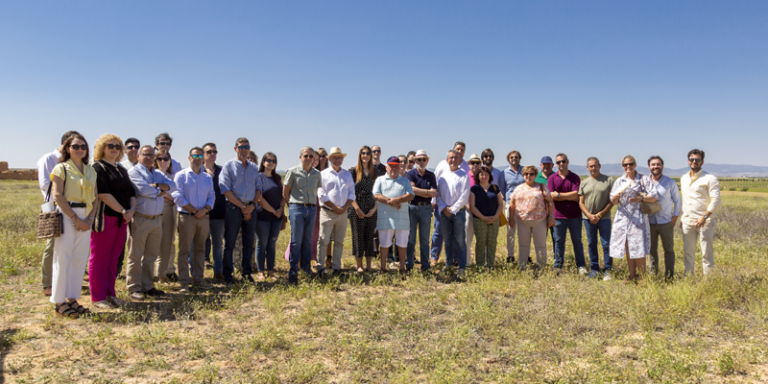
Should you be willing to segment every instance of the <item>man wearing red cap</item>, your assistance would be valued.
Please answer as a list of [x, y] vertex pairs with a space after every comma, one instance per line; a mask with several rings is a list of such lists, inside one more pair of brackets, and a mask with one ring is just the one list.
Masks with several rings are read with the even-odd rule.
[[387, 173], [383, 176], [376, 179], [373, 189], [374, 199], [380, 203], [377, 210], [377, 228], [379, 232], [381, 259], [381, 273], [386, 272], [386, 266], [387, 256], [394, 236], [400, 263], [400, 273], [406, 273], [405, 260], [410, 228], [409, 213], [407, 202], [413, 199], [414, 193], [410, 182], [404, 177], [399, 175], [401, 163], [397, 156], [393, 156], [388, 159], [386, 167]]

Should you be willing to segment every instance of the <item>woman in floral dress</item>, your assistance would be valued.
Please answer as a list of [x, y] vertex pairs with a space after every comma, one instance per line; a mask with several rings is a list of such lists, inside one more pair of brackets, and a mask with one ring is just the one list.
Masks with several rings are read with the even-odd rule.
[[622, 165], [626, 173], [615, 182], [610, 193], [612, 204], [618, 207], [612, 226], [610, 249], [610, 255], [615, 258], [621, 258], [626, 255], [629, 271], [629, 280], [635, 280], [638, 273], [642, 275], [645, 271], [646, 265], [646, 257], [650, 250], [650, 229], [647, 215], [641, 211], [641, 202], [653, 203], [657, 201], [657, 195], [654, 183], [650, 177], [642, 175], [636, 172], [636, 159], [632, 156], [625, 156], [622, 161]]

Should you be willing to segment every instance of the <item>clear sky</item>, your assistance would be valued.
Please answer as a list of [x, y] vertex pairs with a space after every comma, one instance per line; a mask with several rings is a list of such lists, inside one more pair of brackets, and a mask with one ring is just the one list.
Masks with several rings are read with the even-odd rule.
[[581, 164], [592, 154], [606, 163], [618, 163], [625, 153], [644, 159], [655, 153], [665, 158], [668, 167], [685, 167], [685, 153], [695, 146], [706, 151], [708, 163], [768, 165], [765, 155], [768, 136], [768, 1], [352, 1], [24, 1], [0, 1], [0, 128], [3, 134], [1, 160], [9, 161], [11, 167], [32, 167], [40, 156], [58, 146], [62, 132], [72, 129], [82, 132], [92, 146], [98, 136], [107, 132], [148, 142], [165, 130], [175, 139], [172, 154], [185, 165], [187, 149], [211, 140], [219, 144], [219, 164], [234, 156], [234, 139], [246, 135], [258, 154], [276, 152], [281, 170], [297, 164], [300, 146], [339, 146], [350, 155], [343, 166], [353, 166], [359, 146], [379, 144], [385, 157], [423, 148], [432, 156], [432, 168], [457, 139], [468, 143], [467, 155], [492, 147], [500, 167], [508, 150], [521, 150], [524, 164], [538, 164], [541, 156], [568, 153], [572, 163]]

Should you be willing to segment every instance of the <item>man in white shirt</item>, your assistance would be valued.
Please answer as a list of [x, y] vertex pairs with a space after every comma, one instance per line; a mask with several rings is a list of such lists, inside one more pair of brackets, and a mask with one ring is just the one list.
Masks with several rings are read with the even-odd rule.
[[[61, 137], [61, 146], [53, 151], [40, 158], [37, 163], [39, 187], [46, 202], [53, 202], [53, 193], [48, 194], [48, 189], [51, 184], [50, 175], [52, 170], [58, 163], [62, 155], [65, 143], [71, 135], [80, 134], [76, 131], [68, 131]], [[43, 292], [44, 296], [51, 296], [52, 290], [52, 268], [53, 258], [54, 238], [50, 238], [46, 241], [41, 264], [41, 277]]]
[[128, 170], [134, 167], [138, 162], [138, 153], [140, 146], [141, 148], [140, 142], [138, 139], [131, 137], [124, 141], [125, 147], [125, 152], [126, 156], [120, 163]]
[[680, 219], [683, 233], [685, 274], [693, 276], [695, 268], [696, 239], [700, 237], [700, 244], [702, 251], [703, 274], [708, 274], [713, 271], [714, 265], [713, 242], [716, 222], [714, 212], [721, 203], [719, 182], [717, 178], [702, 169], [705, 152], [694, 148], [688, 154], [688, 164], [691, 170], [681, 177], [682, 214]]
[[[440, 253], [443, 245], [443, 234], [441, 226], [440, 213], [437, 207], [437, 201], [436, 198], [432, 200], [432, 208], [434, 211], [434, 230], [432, 238], [432, 247], [430, 253], [430, 262], [431, 266], [435, 266], [438, 262]], [[466, 148], [466, 144], [461, 141], [457, 141], [454, 145], [453, 151], [456, 152], [458, 168], [462, 170], [468, 175], [470, 171], [469, 164], [463, 160]], [[442, 160], [437, 166], [434, 173], [439, 187], [441, 175], [446, 172], [450, 172], [450, 167], [446, 160]], [[467, 184], [467, 195], [469, 192], [469, 184]], [[456, 247], [454, 244], [454, 250]]]
[[320, 275], [324, 271], [327, 246], [333, 237], [333, 274], [340, 271], [344, 240], [347, 228], [347, 210], [355, 199], [355, 183], [349, 171], [341, 168], [343, 160], [346, 156], [339, 147], [332, 147], [328, 155], [328, 159], [331, 166], [321, 172], [322, 184], [318, 191], [318, 197], [321, 207], [319, 221], [319, 235], [317, 248], [318, 268]]
[[466, 171], [459, 168], [459, 153], [455, 150], [449, 150], [446, 161], [449, 166], [448, 171], [443, 171], [437, 179], [438, 188], [438, 194], [436, 198], [438, 211], [440, 216], [441, 226], [446, 243], [446, 263], [445, 270], [450, 271], [454, 261], [454, 257], [458, 260], [459, 270], [459, 278], [463, 278], [466, 265], [466, 207], [469, 197], [469, 177]]

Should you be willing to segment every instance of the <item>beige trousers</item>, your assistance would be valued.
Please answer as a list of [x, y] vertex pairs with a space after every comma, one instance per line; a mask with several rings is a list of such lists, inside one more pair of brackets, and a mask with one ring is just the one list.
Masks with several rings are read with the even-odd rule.
[[[515, 248], [515, 236], [516, 230], [508, 225], [506, 225], [506, 239], [507, 243], [506, 247], [507, 251], [507, 257], [511, 257], [514, 258]], [[509, 204], [507, 203], [505, 207], [504, 212], [505, 216], [507, 216], [509, 211]], [[508, 223], [516, 219], [507, 217]]]
[[128, 256], [126, 285], [130, 293], [147, 291], [154, 288], [153, 281], [153, 272], [158, 253], [160, 248], [162, 233], [162, 216], [152, 219], [147, 219], [139, 216], [135, 216], [131, 225], [131, 229], [130, 246], [131, 252]]
[[319, 220], [319, 233], [317, 253], [318, 265], [325, 266], [326, 250], [332, 235], [333, 237], [333, 269], [338, 271], [341, 267], [341, 260], [342, 256], [344, 239], [346, 234], [347, 226], [347, 213], [346, 211], [341, 214], [337, 214], [331, 210], [321, 208]]
[[181, 288], [188, 288], [190, 279], [188, 258], [191, 244], [193, 252], [191, 261], [193, 270], [192, 285], [202, 285], [205, 266], [205, 243], [209, 233], [209, 219], [207, 215], [202, 219], [198, 219], [191, 215], [180, 213], [178, 217], [179, 246], [178, 249], [178, 270], [179, 280]]
[[533, 236], [533, 240], [538, 265], [542, 268], [546, 265], [547, 253], [546, 244], [547, 234], [546, 217], [536, 220], [521, 220], [515, 215], [515, 223], [517, 227], [519, 246], [519, 263], [520, 269], [526, 268], [529, 259], [531, 247], [531, 239]]
[[714, 262], [713, 241], [716, 222], [714, 218], [709, 218], [701, 228], [697, 228], [693, 225], [682, 223], [682, 228], [684, 248], [684, 257], [685, 275], [693, 276], [695, 269], [695, 261], [696, 243], [698, 238], [702, 252], [703, 272], [705, 276], [714, 270]]
[[174, 257], [175, 253], [173, 248], [177, 230], [177, 219], [178, 213], [175, 205], [164, 204], [162, 219], [162, 233], [159, 254], [154, 270], [155, 272], [154, 276], [158, 277], [163, 276], [167, 273], [175, 273], [176, 269], [174, 262]]

